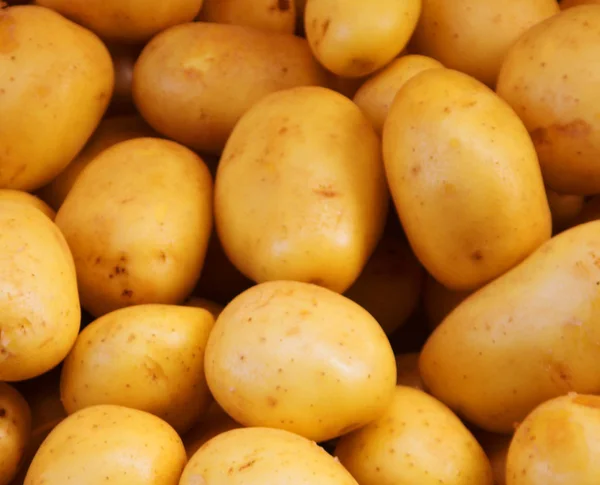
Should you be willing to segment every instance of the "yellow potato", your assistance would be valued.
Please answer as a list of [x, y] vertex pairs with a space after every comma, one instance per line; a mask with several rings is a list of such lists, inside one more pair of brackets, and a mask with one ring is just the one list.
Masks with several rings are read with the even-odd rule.
[[52, 430], [36, 454], [26, 476], [25, 485], [64, 485], [68, 484], [105, 485], [176, 485], [186, 462], [185, 448], [178, 435], [167, 423], [148, 413], [119, 406], [103, 405], [84, 409], [68, 417]]
[[405, 48], [416, 26], [421, 9], [421, 0], [381, 0], [377, 2], [365, 2], [361, 0], [307, 0], [305, 10], [304, 25], [307, 39], [316, 58], [330, 71], [338, 75], [348, 77], [359, 77], [368, 75], [385, 66]]
[[382, 70], [371, 77], [358, 89], [352, 100], [360, 107], [373, 124], [376, 131], [380, 134], [392, 103], [397, 93], [407, 81], [419, 73], [425, 70], [444, 67], [441, 63], [429, 57], [418, 55], [406, 55], [394, 60]]
[[431, 485], [447, 484], [458, 485], [493, 485], [490, 464], [479, 444], [460, 420], [444, 405], [422, 391], [408, 387], [397, 386], [391, 405], [382, 416], [361, 429], [342, 437], [336, 446], [335, 454], [343, 465], [361, 485], [385, 485], [408, 484]]
[[35, 6], [15, 6], [0, 10], [0, 136], [1, 156], [0, 188], [34, 190], [49, 182], [76, 156], [96, 127], [108, 106], [113, 90], [114, 76], [111, 58], [106, 48], [94, 34], [48, 9]]
[[278, 281], [257, 285], [238, 296], [221, 313], [209, 338], [205, 359], [206, 378], [213, 395], [222, 408], [236, 421], [245, 426], [264, 426], [285, 429], [319, 442], [334, 438], [366, 424], [381, 415], [391, 400], [396, 380], [396, 369], [393, 351], [384, 333], [376, 322], [365, 310], [343, 296], [316, 285], [287, 281]]
[[29, 407], [26, 401], [18, 391], [6, 383], [0, 382], [0, 485], [9, 485], [16, 475], [22, 463], [31, 433], [31, 415]]
[[566, 194], [590, 195], [600, 192], [600, 117], [597, 112], [600, 101], [600, 71], [597, 61], [600, 56], [600, 5], [588, 5], [566, 10], [530, 29], [514, 44], [505, 57], [497, 84], [497, 93], [512, 106], [523, 121], [530, 133], [536, 148], [546, 184], [555, 191]]
[[224, 307], [218, 303], [214, 302], [214, 301], [203, 298], [192, 296], [186, 300], [185, 305], [190, 307], [201, 308], [206, 310], [212, 315], [214, 320], [216, 320], [222, 311]]
[[332, 457], [315, 443], [289, 432], [281, 430], [264, 428], [249, 428], [232, 430], [215, 437], [201, 448], [190, 460], [183, 473], [179, 485], [219, 484], [262, 485], [266, 484], [305, 485], [358, 485], [348, 472]]
[[45, 373], [61, 362], [72, 347], [79, 330], [81, 314], [78, 296], [77, 282], [73, 260], [63, 236], [54, 223], [38, 209], [26, 204], [4, 201], [0, 206], [0, 226], [2, 236], [0, 240], [0, 280], [2, 284], [0, 291], [1, 336], [0, 341], [0, 381], [17, 381], [29, 379]]
[[424, 390], [423, 382], [420, 375], [418, 363], [419, 363], [419, 353], [409, 353], [405, 354], [400, 354], [396, 355], [397, 377], [397, 384], [403, 386], [412, 387], [417, 389]]
[[41, 199], [24, 191], [8, 189], [0, 189], [0, 202], [9, 201], [17, 202], [26, 204], [36, 208], [39, 210], [53, 221], [56, 215], [53, 209]]
[[168, 29], [157, 36], [145, 47], [135, 66], [133, 81], [133, 96], [139, 111], [152, 127], [162, 134], [197, 150], [220, 154], [235, 124], [248, 109], [267, 94], [296, 86], [311, 85], [325, 85], [326, 79], [324, 72], [313, 58], [306, 40], [290, 35], [265, 32], [242, 26], [195, 22]]
[[486, 0], [456, 0], [449, 2], [442, 0], [423, 0], [422, 13], [411, 44], [415, 52], [436, 58], [449, 68], [461, 71], [474, 77], [493, 88], [505, 54], [515, 41], [528, 29], [559, 12], [557, 0], [509, 0], [494, 2]]
[[210, 396], [204, 375], [204, 352], [209, 335], [214, 323], [214, 317], [205, 309], [167, 305], [138, 305], [118, 310], [105, 315], [87, 326], [81, 333], [63, 365], [61, 377], [61, 398], [67, 412], [71, 414], [81, 409], [101, 404], [111, 404], [124, 406], [152, 413], [167, 422], [180, 433], [188, 431], [206, 410], [210, 402]]
[[592, 4], [599, 4], [600, 6], [600, 0], [561, 0], [559, 4], [562, 10], [569, 8], [581, 5]]
[[191, 22], [198, 14], [203, 4], [203, 0], [45, 0], [35, 0], [37, 4], [50, 8], [74, 20], [95, 32], [104, 39], [115, 42], [132, 43], [142, 43], [169, 27], [186, 22]]
[[145, 303], [175, 304], [183, 302], [193, 289], [200, 275], [212, 227], [212, 181], [209, 171], [200, 158], [188, 149], [174, 142], [151, 138], [140, 138], [119, 143], [104, 151], [80, 174], [59, 211], [56, 220], [73, 253], [77, 269], [82, 307], [96, 317], [122, 307]]
[[201, 21], [213, 22], [223, 24], [243, 25], [263, 30], [290, 34], [294, 34], [296, 23], [296, 6], [293, 0], [204, 0], [204, 5], [199, 17]]
[[384, 126], [383, 141], [384, 162], [395, 206], [413, 250], [423, 265], [436, 280], [451, 290], [473, 290], [499, 276], [521, 261], [551, 236], [551, 216], [534, 147], [523, 124], [509, 106], [485, 86], [467, 75], [450, 69], [432, 69], [421, 72], [406, 83], [396, 97]]
[[506, 485], [506, 465], [508, 450], [512, 439], [512, 435], [504, 435], [492, 433], [479, 432], [477, 437], [485, 452], [489, 460], [492, 467], [492, 471], [495, 485]]
[[254, 281], [292, 280], [316, 283], [339, 292], [347, 290], [359, 275], [378, 242], [384, 227], [388, 205], [388, 196], [378, 138], [364, 115], [350, 100], [331, 90], [319, 87], [302, 87], [270, 94], [248, 111], [236, 126], [228, 142], [219, 165], [215, 185], [215, 220], [219, 238], [228, 257], [241, 272]]
[[423, 297], [424, 307], [428, 325], [432, 329], [436, 328], [452, 310], [468, 297], [473, 292], [469, 291], [453, 291], [446, 288], [429, 275], [425, 281]]
[[600, 461], [596, 458], [600, 449], [600, 397], [596, 396], [571, 393], [569, 395], [556, 398], [541, 405], [530, 414], [517, 430], [508, 451], [506, 485], [596, 485], [600, 476]]
[[585, 393], [600, 393], [600, 356], [598, 352], [600, 307], [598, 285], [600, 278], [600, 222], [596, 221], [567, 230], [543, 245], [521, 264], [474, 294], [456, 308], [432, 334], [422, 350], [420, 361], [420, 371], [425, 384], [431, 393], [474, 424], [487, 431], [507, 433], [535, 407], [545, 400], [573, 391]]
[[566, 195], [558, 193], [547, 187], [546, 191], [550, 209], [552, 216], [552, 224], [555, 232], [559, 232], [569, 227], [572, 227], [574, 222], [576, 221], [584, 206], [584, 198], [579, 195]]
[[378, 322], [389, 336], [407, 321], [415, 309], [419, 301], [424, 273], [422, 268], [405, 241], [396, 237], [385, 236], [380, 242], [357, 280], [344, 294], [369, 312]]

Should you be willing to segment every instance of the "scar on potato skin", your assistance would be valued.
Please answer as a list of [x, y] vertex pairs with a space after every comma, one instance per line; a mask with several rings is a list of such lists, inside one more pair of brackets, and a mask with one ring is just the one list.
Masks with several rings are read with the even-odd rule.
[[267, 398], [267, 402], [270, 407], [276, 407], [278, 403], [277, 399], [271, 396], [268, 396]]
[[475, 261], [480, 261], [483, 259], [483, 255], [481, 251], [482, 250], [476, 250], [471, 254], [471, 258]]
[[133, 291], [129, 289], [124, 289], [121, 296], [131, 298], [133, 295]]
[[238, 471], [242, 471], [251, 467], [255, 464], [257, 460], [255, 459], [253, 459], [242, 465], [238, 468]]
[[338, 196], [338, 193], [333, 189], [331, 185], [326, 185], [328, 186], [319, 186], [319, 188], [313, 190], [314, 193], [326, 198], [333, 198]]
[[530, 133], [532, 140], [536, 146], [541, 146], [550, 145], [554, 136], [562, 136], [572, 138], [580, 138], [589, 136], [592, 131], [592, 126], [584, 120], [579, 118], [565, 124], [553, 124], [547, 127], [541, 127], [534, 130]]

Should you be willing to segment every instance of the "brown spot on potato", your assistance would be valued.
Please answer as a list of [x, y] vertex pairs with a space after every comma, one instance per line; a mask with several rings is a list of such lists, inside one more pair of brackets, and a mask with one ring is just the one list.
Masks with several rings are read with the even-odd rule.
[[353, 71], [355, 70], [358, 72], [367, 74], [371, 72], [374, 67], [374, 62], [368, 59], [352, 58], [350, 62]]
[[314, 193], [321, 196], [325, 198], [333, 198], [338, 196], [339, 194], [335, 191], [331, 185], [323, 186], [322, 185], [318, 188], [313, 190]]
[[95, 264], [100, 264], [102, 262], [102, 258], [99, 256], [95, 258]]
[[6, 415], [7, 414], [6, 409], [2, 408], [0, 408], [0, 418], [4, 418]]
[[572, 403], [587, 407], [595, 408], [596, 409], [600, 409], [600, 396], [584, 395], [577, 395], [572, 399]]
[[422, 169], [420, 165], [413, 165], [411, 168], [411, 174], [414, 176], [418, 175], [421, 171]]
[[275, 398], [271, 396], [268, 396], [267, 398], [267, 402], [270, 407], [276, 407], [278, 403], [278, 400]]
[[291, 6], [291, 4], [290, 0], [277, 0], [277, 7], [279, 11], [284, 12], [289, 11]]
[[554, 124], [547, 127], [541, 127], [534, 130], [530, 133], [532, 139], [535, 145], [539, 147], [544, 146], [551, 145], [553, 141], [556, 137], [578, 138], [584, 138], [588, 136], [592, 133], [592, 127], [585, 120], [577, 119], [565, 124]]
[[127, 340], [128, 344], [129, 343], [133, 342], [136, 338], [137, 337], [133, 334], [130, 334]]
[[475, 250], [471, 255], [471, 259], [475, 261], [481, 261], [483, 258], [483, 254], [481, 250]]
[[280, 128], [278, 132], [281, 136], [282, 135], [288, 132], [288, 128], [284, 126]]
[[167, 256], [165, 252], [164, 251], [160, 251], [159, 254], [159, 258], [162, 262], [166, 262], [167, 258]]
[[124, 297], [131, 298], [133, 295], [133, 291], [129, 289], [124, 289], [122, 292], [121, 296]]

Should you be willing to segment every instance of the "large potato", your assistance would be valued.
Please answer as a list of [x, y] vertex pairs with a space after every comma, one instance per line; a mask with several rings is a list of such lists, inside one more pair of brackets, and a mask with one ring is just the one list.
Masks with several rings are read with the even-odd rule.
[[33, 459], [25, 480], [25, 485], [64, 485], [68, 484], [103, 485], [177, 485], [186, 461], [185, 449], [179, 436], [167, 423], [146, 412], [113, 405], [101, 405], [84, 409], [68, 417], [52, 430]]
[[75, 157], [95, 129], [106, 109], [112, 95], [114, 79], [113, 66], [107, 49], [95, 35], [49, 9], [35, 6], [19, 6], [0, 9], [0, 148], [0, 187], [27, 190], [37, 189], [50, 181]]
[[24, 191], [9, 189], [0, 189], [0, 202], [9, 201], [27, 204], [38, 209], [39, 210], [53, 221], [56, 215], [54, 210], [50, 207], [41, 199]]
[[73, 253], [77, 269], [82, 307], [96, 317], [122, 307], [145, 303], [182, 303], [193, 289], [200, 275], [212, 226], [212, 181], [209, 171], [201, 159], [190, 150], [174, 142], [151, 138], [139, 138], [119, 143], [104, 151], [80, 174], [59, 211], [56, 220]]
[[391, 404], [382, 416], [368, 425], [341, 438], [336, 446], [335, 454], [344, 466], [361, 485], [385, 485], [408, 484], [431, 485], [447, 484], [456, 485], [493, 485], [490, 463], [477, 441], [460, 420], [446, 406], [422, 391], [408, 387], [398, 386]]
[[600, 57], [600, 5], [587, 5], [566, 10], [527, 31], [508, 52], [504, 60], [497, 84], [497, 92], [514, 108], [530, 132], [538, 154], [545, 181], [550, 188], [565, 194], [591, 195], [600, 192], [600, 117], [597, 112], [600, 101], [600, 68], [597, 61]]
[[394, 355], [385, 334], [377, 323], [366, 311], [350, 300], [325, 288], [304, 283], [279, 281], [260, 284], [239, 295], [221, 313], [209, 338], [205, 359], [206, 378], [213, 395], [222, 408], [236, 421], [246, 426], [265, 426], [289, 430], [316, 441], [329, 440], [364, 425], [383, 414], [392, 397], [396, 381], [396, 369]]
[[356, 279], [371, 255], [383, 231], [388, 205], [388, 195], [378, 139], [369, 122], [356, 105], [338, 93], [322, 87], [302, 87], [271, 94], [248, 111], [236, 126], [227, 144], [218, 168], [215, 189], [215, 220], [219, 238], [228, 257], [242, 273], [257, 282], [282, 279], [316, 283], [339, 292], [345, 291]]
[[573, 391], [585, 393], [600, 393], [600, 354], [598, 350], [600, 327], [597, 323], [600, 316], [600, 222], [592, 222], [563, 232], [542, 246], [520, 265], [472, 295], [455, 309], [433, 333], [422, 350], [420, 362], [421, 375], [428, 389], [437, 397], [468, 420], [489, 432], [511, 433], [514, 424], [522, 421], [532, 409], [545, 400]]
[[6, 383], [0, 382], [0, 485], [8, 485], [16, 475], [20, 467], [23, 463], [25, 452], [31, 436], [31, 415], [29, 407], [26, 401], [18, 391]]
[[325, 74], [313, 58], [306, 40], [290, 35], [265, 32], [242, 26], [197, 22], [182, 25], [166, 30], [154, 38], [144, 49], [135, 66], [133, 81], [133, 93], [136, 104], [142, 115], [154, 129], [166, 136], [198, 150], [220, 154], [236, 122], [252, 105], [269, 93], [301, 85], [325, 85]]
[[204, 5], [199, 18], [204, 21], [225, 24], [243, 25], [263, 30], [283, 33], [294, 34], [296, 23], [296, 3], [292, 0], [204, 0]]
[[549, 238], [551, 233], [551, 218], [541, 174], [534, 147], [523, 124], [509, 106], [484, 85], [463, 73], [448, 69], [432, 69], [421, 72], [406, 83], [396, 97], [384, 126], [383, 141], [384, 162], [393, 199], [407, 236], [416, 255], [431, 275], [450, 290], [469, 290], [479, 287], [513, 267]]
[[29, 379], [45, 373], [61, 362], [70, 350], [78, 334], [81, 314], [75, 270], [73, 259], [62, 234], [53, 222], [37, 208], [18, 202], [3, 201], [0, 205], [0, 226], [1, 230], [0, 247], [0, 280], [2, 284], [0, 291], [1, 336], [0, 341], [0, 381], [17, 381]]

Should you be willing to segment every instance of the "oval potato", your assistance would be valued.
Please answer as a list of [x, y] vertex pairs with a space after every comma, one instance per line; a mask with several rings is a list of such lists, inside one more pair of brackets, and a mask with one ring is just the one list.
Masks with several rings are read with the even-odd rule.
[[24, 191], [8, 189], [0, 189], [0, 202], [9, 201], [27, 204], [38, 209], [39, 210], [52, 220], [54, 220], [56, 214], [54, 210], [50, 207], [44, 201], [37, 197]]
[[243, 25], [263, 30], [290, 34], [294, 34], [296, 25], [296, 7], [295, 0], [204, 0], [204, 4], [198, 20], [223, 24]]
[[17, 390], [4, 382], [0, 382], [0, 485], [9, 485], [23, 463], [25, 452], [31, 436], [31, 415], [29, 405]]

